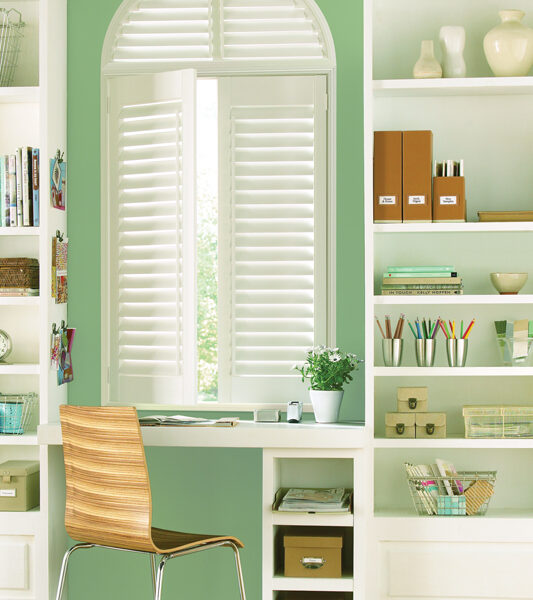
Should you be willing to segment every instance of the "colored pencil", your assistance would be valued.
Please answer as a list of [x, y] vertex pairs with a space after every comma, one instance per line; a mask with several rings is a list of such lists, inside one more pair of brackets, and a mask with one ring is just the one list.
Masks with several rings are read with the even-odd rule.
[[466, 331], [464, 335], [463, 339], [467, 339], [475, 322], [475, 317], [471, 322]]
[[418, 318], [417, 319], [415, 322], [416, 327], [418, 335], [418, 339], [422, 339], [422, 335]]
[[463, 320], [461, 320], [461, 327], [460, 336], [462, 340], [463, 337]]
[[441, 327], [446, 338], [447, 340], [449, 337], [445, 328], [446, 323], [441, 320], [439, 320], [440, 327]]
[[381, 325], [378, 318], [376, 317], [375, 317], [377, 324], [384, 339], [386, 337]]
[[410, 321], [408, 321], [409, 328], [410, 328], [415, 338], [416, 340], [418, 336], [417, 335]]
[[391, 316], [387, 315], [385, 317], [385, 326], [387, 335], [387, 339], [391, 339], [392, 337], [392, 335], [390, 323], [390, 317]]
[[438, 330], [438, 327], [440, 323], [440, 319], [437, 319], [437, 320], [434, 325], [433, 330], [431, 335], [431, 339], [435, 339], [436, 334]]

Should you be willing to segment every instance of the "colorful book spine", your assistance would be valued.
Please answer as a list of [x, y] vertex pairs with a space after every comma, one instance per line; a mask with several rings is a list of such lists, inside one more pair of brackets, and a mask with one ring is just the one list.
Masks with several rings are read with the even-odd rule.
[[12, 154], [8, 156], [8, 181], [10, 200], [10, 227], [17, 227], [17, 197], [16, 174], [16, 156]]
[[22, 181], [23, 183], [22, 168], [22, 148], [18, 148], [16, 152], [16, 195], [17, 217], [17, 226], [23, 226], [23, 188]]
[[32, 225], [32, 189], [31, 166], [31, 148], [23, 147], [22, 150], [22, 198], [23, 220], [23, 226], [28, 227]]
[[445, 289], [435, 290], [425, 290], [393, 289], [391, 290], [385, 289], [382, 290], [382, 295], [412, 296], [437, 295], [463, 295], [463, 289], [455, 289], [449, 290]]
[[383, 285], [388, 285], [429, 284], [437, 285], [448, 284], [458, 285], [462, 284], [462, 277], [444, 277], [440, 278], [424, 277], [395, 278], [389, 278], [385, 277], [382, 281]]
[[32, 148], [32, 190], [33, 212], [33, 226], [39, 226], [40, 222], [39, 202], [40, 184], [40, 170], [39, 166], [40, 158], [38, 148]]
[[6, 227], [5, 197], [5, 164], [2, 155], [0, 158], [0, 227]]
[[10, 227], [10, 197], [9, 174], [9, 159], [8, 155], [1, 156], [1, 160], [4, 166], [3, 169], [3, 183], [4, 205], [3, 204], [6, 226], [6, 227]]
[[438, 272], [428, 271], [426, 272], [412, 272], [394, 273], [388, 272], [384, 273], [384, 277], [393, 279], [410, 278], [415, 277], [434, 278], [457, 277], [457, 271], [446, 271]]
[[400, 267], [388, 267], [387, 271], [391, 273], [406, 273], [429, 272], [451, 272], [456, 271], [455, 266], [416, 266], [412, 267], [406, 266]]

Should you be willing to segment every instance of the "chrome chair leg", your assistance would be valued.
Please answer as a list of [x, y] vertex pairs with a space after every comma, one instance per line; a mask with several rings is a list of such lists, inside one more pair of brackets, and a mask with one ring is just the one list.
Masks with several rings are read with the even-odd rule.
[[163, 578], [163, 574], [166, 563], [168, 556], [163, 556], [160, 561], [157, 569], [156, 580], [155, 591], [154, 596], [154, 600], [161, 600], [162, 586]]
[[154, 597], [155, 599], [156, 589], [156, 571], [155, 558], [155, 554], [150, 554], [151, 571], [152, 583]]
[[94, 544], [81, 543], [73, 546], [66, 552], [63, 558], [56, 597], [56, 600], [61, 600], [63, 592], [65, 582], [69, 559], [71, 555], [75, 550], [94, 547]]
[[246, 600], [244, 584], [241, 564], [240, 560], [239, 549], [234, 543], [230, 542], [229, 544], [234, 551], [236, 567], [238, 579], [240, 595], [241, 600]]

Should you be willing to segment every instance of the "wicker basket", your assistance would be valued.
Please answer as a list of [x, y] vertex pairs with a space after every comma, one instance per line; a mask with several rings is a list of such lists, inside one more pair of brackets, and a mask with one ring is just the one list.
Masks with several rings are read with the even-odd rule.
[[39, 289], [39, 263], [37, 259], [29, 258], [0, 258], [0, 288], [26, 288]]

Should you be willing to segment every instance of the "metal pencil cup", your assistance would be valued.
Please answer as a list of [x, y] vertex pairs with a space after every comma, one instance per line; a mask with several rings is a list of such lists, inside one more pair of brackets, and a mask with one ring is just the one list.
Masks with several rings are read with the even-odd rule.
[[466, 362], [467, 353], [468, 347], [468, 340], [462, 339], [447, 339], [446, 342], [448, 363], [450, 367], [464, 367]]
[[385, 366], [390, 367], [397, 367], [401, 365], [402, 356], [403, 348], [403, 339], [382, 339], [383, 358]]
[[415, 339], [415, 350], [417, 365], [420, 367], [432, 367], [434, 363], [435, 355], [436, 340], [432, 339]]

